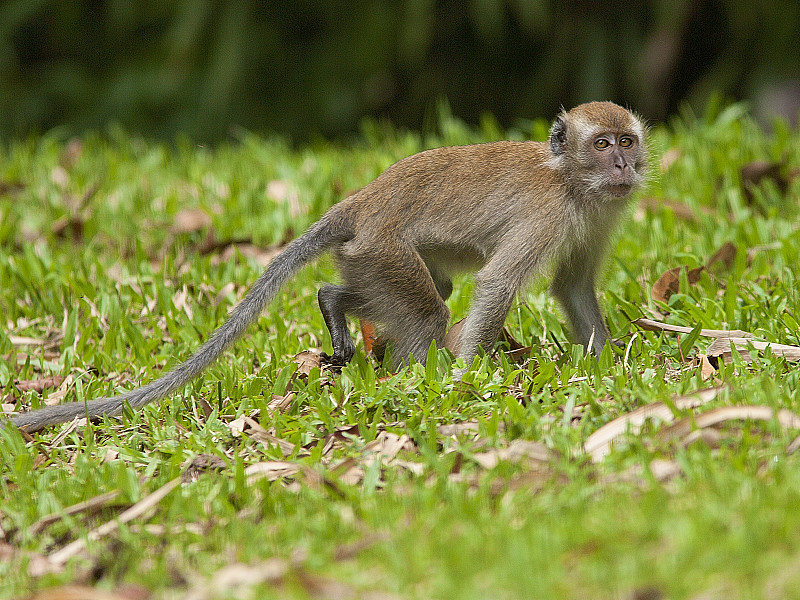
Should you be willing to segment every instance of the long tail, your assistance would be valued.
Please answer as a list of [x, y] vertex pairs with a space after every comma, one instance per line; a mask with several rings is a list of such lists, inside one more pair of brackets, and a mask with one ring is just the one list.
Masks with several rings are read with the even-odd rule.
[[34, 432], [53, 425], [69, 421], [76, 417], [96, 418], [102, 415], [119, 415], [126, 403], [136, 409], [164, 397], [185, 385], [219, 357], [226, 348], [240, 337], [251, 323], [256, 320], [264, 308], [276, 295], [281, 287], [305, 264], [323, 252], [335, 242], [346, 238], [331, 221], [330, 213], [313, 226], [302, 236], [292, 241], [282, 253], [275, 257], [227, 319], [191, 357], [155, 381], [118, 396], [100, 398], [86, 402], [75, 402], [48, 407], [20, 415], [9, 420], [14, 425], [29, 432]]

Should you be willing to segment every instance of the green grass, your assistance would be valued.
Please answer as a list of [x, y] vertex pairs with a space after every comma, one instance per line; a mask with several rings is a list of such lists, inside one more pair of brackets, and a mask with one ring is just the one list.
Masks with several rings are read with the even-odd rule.
[[[727, 386], [704, 408], [757, 404], [800, 412], [797, 365], [769, 351], [754, 354], [752, 364], [736, 355], [706, 379], [693, 361], [711, 343], [707, 338], [640, 332], [629, 319], [661, 313], [673, 325], [747, 330], [766, 341], [800, 345], [800, 294], [798, 290], [800, 191], [800, 136], [780, 126], [765, 136], [739, 107], [710, 107], [704, 116], [687, 115], [651, 132], [655, 156], [647, 210], [635, 207], [621, 229], [606, 271], [601, 300], [614, 336], [630, 347], [591, 359], [570, 343], [556, 306], [540, 283], [517, 300], [505, 324], [511, 335], [532, 348], [531, 358], [516, 364], [501, 354], [482, 358], [462, 384], [452, 384], [448, 351], [392, 376], [361, 354], [338, 375], [313, 369], [306, 379], [296, 372], [295, 354], [330, 343], [315, 301], [318, 286], [337, 277], [328, 257], [306, 268], [287, 286], [246, 338], [182, 392], [142, 411], [96, 425], [54, 428], [26, 441], [17, 430], [0, 430], [0, 598], [72, 582], [112, 590], [135, 583], [159, 598], [800, 598], [800, 457], [787, 449], [799, 432], [775, 422], [728, 421], [693, 443], [664, 435], [658, 422], [621, 437], [607, 459], [594, 464], [581, 448], [591, 432], [638, 407], [719, 384]], [[398, 159], [427, 147], [511, 137], [544, 139], [548, 124], [536, 121], [518, 131], [500, 132], [488, 118], [479, 131], [445, 118], [436, 134], [425, 137], [371, 124], [348, 146], [320, 143], [297, 150], [282, 141], [241, 133], [236, 142], [211, 150], [180, 139], [173, 146], [149, 142], [112, 129], [71, 143], [55, 134], [0, 146], [0, 394], [7, 410], [39, 406], [52, 395], [82, 401], [148, 381], [190, 354], [222, 320], [262, 270], [257, 260], [227, 249], [226, 241], [243, 239], [264, 250], [299, 233], [346, 193], [365, 184]], [[685, 280], [665, 305], [651, 300], [651, 285], [669, 267], [702, 265], [728, 240], [739, 248], [731, 267], [712, 267], [692, 286]], [[86, 535], [178, 476], [200, 454], [220, 459], [175, 489], [148, 511], [95, 540]], [[784, 193], [776, 180], [761, 181], [747, 198], [739, 168], [755, 160], [778, 162], [789, 184]], [[487, 457], [520, 441], [535, 441], [546, 456], [487, 463]], [[112, 490], [120, 495], [94, 510], [63, 515], [48, 525], [33, 525], [44, 517]], [[46, 557], [83, 538], [87, 549], [42, 575]], [[286, 461], [290, 476], [253, 478], [247, 468], [266, 461]], [[177, 232], [176, 217], [191, 208], [210, 215], [210, 225]], [[467, 312], [472, 284], [465, 278], [449, 302], [455, 321]], [[299, 201], [268, 197], [274, 181], [287, 182]], [[230, 422], [249, 415], [264, 429], [238, 431]], [[225, 583], [238, 567], [257, 582]], [[474, 428], [451, 436], [442, 426], [466, 423]], [[37, 391], [23, 389], [48, 377], [64, 377]], [[669, 203], [688, 206], [696, 217], [684, 218]], [[678, 156], [667, 169], [659, 169], [660, 156]], [[210, 231], [220, 246], [205, 254]], [[676, 468], [671, 477], [658, 474], [665, 463]]]

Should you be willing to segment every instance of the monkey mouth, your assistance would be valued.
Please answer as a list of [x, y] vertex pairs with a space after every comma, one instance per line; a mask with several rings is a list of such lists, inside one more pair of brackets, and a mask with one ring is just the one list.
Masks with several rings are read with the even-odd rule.
[[628, 195], [631, 191], [633, 186], [629, 183], [622, 183], [618, 184], [610, 184], [606, 186], [607, 192], [613, 196], [622, 197]]

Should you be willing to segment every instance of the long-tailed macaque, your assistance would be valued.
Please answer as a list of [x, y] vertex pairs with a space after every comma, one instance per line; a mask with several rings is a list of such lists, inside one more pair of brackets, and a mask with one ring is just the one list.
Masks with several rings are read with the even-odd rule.
[[516, 293], [533, 275], [554, 266], [552, 290], [563, 307], [578, 341], [599, 353], [610, 338], [595, 295], [595, 277], [625, 203], [623, 199], [643, 182], [647, 159], [644, 125], [634, 114], [612, 103], [595, 101], [561, 113], [554, 122], [548, 142], [501, 142], [427, 150], [397, 162], [371, 183], [331, 208], [319, 221], [275, 258], [226, 320], [191, 357], [155, 381], [117, 396], [53, 406], [15, 416], [10, 422], [30, 432], [82, 416], [118, 415], [127, 402], [135, 410], [180, 388], [206, 368], [245, 331], [293, 274], [323, 252], [330, 249], [341, 273], [342, 284], [322, 286], [317, 297], [332, 340], [333, 354], [324, 358], [338, 366], [351, 360], [356, 349], [347, 327], [347, 314], [374, 322], [382, 337], [391, 341], [394, 367], [411, 357], [424, 363], [432, 340], [441, 344], [450, 315], [445, 302], [452, 290], [451, 274], [466, 270], [477, 271], [475, 295], [461, 334], [459, 355], [470, 365], [480, 346], [490, 349], [498, 336]]

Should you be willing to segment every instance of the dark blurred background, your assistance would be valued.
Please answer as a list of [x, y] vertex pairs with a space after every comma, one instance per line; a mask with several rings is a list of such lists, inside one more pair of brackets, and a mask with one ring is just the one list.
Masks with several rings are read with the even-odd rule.
[[229, 136], [234, 125], [262, 133], [281, 132], [300, 142], [316, 136], [337, 137], [356, 131], [363, 116], [386, 118], [397, 125], [420, 129], [442, 99], [448, 100], [453, 114], [473, 124], [488, 111], [505, 127], [534, 116], [552, 117], [562, 104], [568, 107], [589, 99], [610, 99], [632, 107], [654, 122], [665, 118], [686, 103], [700, 113], [713, 92], [731, 100], [748, 99], [759, 117], [781, 112], [796, 123], [800, 98], [800, 2], [796, 0], [642, 0], [574, 0], [563, 2], [540, 0], [85, 0], [6, 0], [0, 4], [0, 136], [6, 138], [61, 126], [70, 134], [116, 122], [133, 132], [168, 138], [183, 131], [195, 140], [212, 142]]

